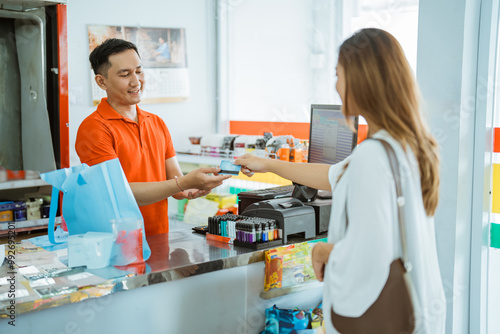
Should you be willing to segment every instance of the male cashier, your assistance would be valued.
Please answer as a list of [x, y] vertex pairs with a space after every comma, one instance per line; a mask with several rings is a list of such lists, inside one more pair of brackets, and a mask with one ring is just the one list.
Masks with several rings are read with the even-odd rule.
[[119, 159], [143, 216], [147, 236], [168, 232], [168, 204], [167, 197], [172, 196], [177, 199], [193, 199], [208, 194], [211, 189], [219, 185], [230, 176], [218, 175], [220, 168], [202, 168], [195, 170], [184, 176], [177, 161], [170, 134], [167, 127], [161, 118], [138, 108], [145, 85], [142, 63], [136, 47], [133, 43], [119, 39], [108, 39], [93, 50], [89, 57], [92, 68], [95, 74], [95, 80], [99, 87], [107, 92], [107, 97], [102, 99], [96, 110], [83, 121], [78, 130], [75, 147], [82, 163], [93, 165], [115, 158]]

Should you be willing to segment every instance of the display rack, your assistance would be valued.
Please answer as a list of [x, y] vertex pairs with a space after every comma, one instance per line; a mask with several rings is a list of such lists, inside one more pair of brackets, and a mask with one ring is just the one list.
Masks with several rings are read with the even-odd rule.
[[[21, 180], [11, 180], [0, 182], [0, 199], [4, 199], [9, 198], [7, 194], [12, 191], [24, 189], [25, 191], [30, 193], [36, 188], [36, 192], [40, 191], [40, 187], [50, 187], [50, 184], [41, 179], [25, 179]], [[30, 220], [11, 222], [0, 222], [0, 237], [9, 234], [9, 227], [14, 223], [16, 233], [29, 231], [47, 228], [48, 224], [48, 218], [43, 219]], [[61, 218], [57, 216], [55, 222], [57, 226], [61, 223]]]
[[[200, 152], [196, 153], [189, 152], [185, 152], [181, 150], [177, 152], [177, 158], [179, 162], [188, 163], [200, 164], [215, 165], [219, 165], [221, 160], [232, 160], [241, 155], [246, 154], [243, 151], [239, 153], [235, 151], [216, 148], [209, 149], [207, 148], [202, 148]], [[264, 150], [260, 150], [258, 156], [274, 159], [277, 159], [277, 154], [265, 152]]]
[[34, 179], [32, 180], [14, 180], [2, 182], [0, 182], [0, 190], [8, 190], [24, 188], [37, 187], [43, 186], [47, 186], [50, 185], [41, 179]]
[[225, 157], [214, 157], [203, 155], [198, 155], [181, 153], [177, 153], [177, 158], [179, 162], [183, 163], [202, 164], [218, 166], [223, 159], [228, 159]]
[[[9, 234], [9, 224], [11, 227], [13, 223], [15, 227], [14, 232], [16, 233], [48, 228], [48, 220], [50, 219], [46, 218], [45, 219], [29, 220], [13, 222], [4, 222], [0, 223], [0, 237]], [[57, 226], [61, 224], [61, 217], [55, 217], [55, 225]]]
[[324, 283], [317, 281], [310, 281], [312, 282], [307, 282], [284, 288], [274, 289], [267, 291], [261, 291], [259, 296], [263, 299], [270, 299], [290, 294], [302, 291], [310, 290], [319, 288], [323, 287]]

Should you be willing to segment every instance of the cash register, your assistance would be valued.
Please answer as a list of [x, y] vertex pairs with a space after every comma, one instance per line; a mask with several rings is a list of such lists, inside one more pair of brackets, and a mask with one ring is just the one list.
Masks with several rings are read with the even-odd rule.
[[315, 216], [314, 208], [305, 205], [299, 200], [292, 197], [285, 197], [266, 200], [251, 204], [240, 214], [244, 216], [267, 218], [276, 220], [278, 224], [278, 228], [282, 230], [283, 241], [286, 245], [288, 235], [302, 233], [305, 239], [309, 239], [316, 236]]

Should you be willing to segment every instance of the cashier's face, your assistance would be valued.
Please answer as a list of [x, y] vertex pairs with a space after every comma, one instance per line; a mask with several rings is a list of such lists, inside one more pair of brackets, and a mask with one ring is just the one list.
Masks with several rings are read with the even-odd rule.
[[145, 84], [144, 74], [141, 60], [135, 50], [130, 49], [123, 52], [109, 56], [109, 61], [111, 65], [106, 76], [100, 74], [96, 75], [96, 81], [99, 86], [107, 92], [108, 102], [113, 105], [130, 106], [139, 103], [141, 99]]

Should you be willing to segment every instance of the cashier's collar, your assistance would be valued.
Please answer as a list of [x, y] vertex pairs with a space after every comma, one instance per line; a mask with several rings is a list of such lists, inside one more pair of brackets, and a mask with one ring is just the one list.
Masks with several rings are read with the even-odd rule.
[[101, 99], [101, 103], [98, 106], [97, 111], [101, 117], [107, 120], [121, 119], [127, 122], [132, 122], [136, 123], [141, 124], [145, 121], [145, 119], [149, 117], [149, 114], [145, 112], [136, 105], [136, 121], [122, 115], [115, 110], [113, 108], [108, 102], [106, 97]]

